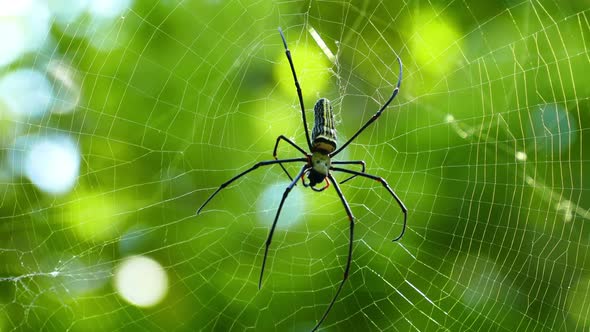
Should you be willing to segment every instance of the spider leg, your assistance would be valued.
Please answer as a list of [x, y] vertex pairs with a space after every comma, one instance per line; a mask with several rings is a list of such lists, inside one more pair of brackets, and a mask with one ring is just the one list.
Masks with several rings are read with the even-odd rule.
[[391, 241], [393, 242], [397, 241], [402, 238], [405, 232], [407, 223], [407, 214], [408, 210], [402, 201], [383, 178], [373, 175], [352, 170], [344, 169], [343, 168], [331, 167], [330, 170], [356, 175], [372, 179], [377, 181], [381, 183], [393, 197], [396, 201], [401, 209], [404, 215], [404, 219], [403, 226], [401, 233], [395, 238]]
[[298, 174], [287, 187], [284, 192], [277, 211], [265, 245], [265, 250], [258, 286], [260, 290], [262, 281], [268, 253], [269, 247], [271, 243], [280, 213], [283, 205], [290, 192], [297, 182], [308, 168], [308, 166], [304, 165]]
[[[273, 153], [273, 156], [275, 160], [279, 160], [277, 158], [277, 149], [280, 141], [283, 140], [285, 141], [295, 148], [307, 157], [307, 153], [300, 147], [294, 142], [283, 135], [281, 135], [277, 137], [277, 138]], [[279, 164], [285, 173], [286, 173], [290, 180], [293, 180], [292, 176], [289, 173], [282, 164], [283, 163], [279, 163]]]
[[306, 162], [309, 160], [306, 158], [291, 158], [293, 159], [272, 160], [259, 162], [254, 165], [250, 168], [244, 171], [222, 184], [220, 186], [201, 206], [197, 211], [197, 216], [201, 211], [217, 194], [217, 193], [230, 184], [241, 177], [254, 170], [261, 166], [271, 165], [279, 163], [302, 162]]
[[386, 102], [362, 127], [346, 142], [339, 148], [335, 151], [330, 154], [330, 157], [334, 157], [340, 152], [349, 144], [361, 133], [383, 113], [383, 112], [396, 96], [398, 94], [401, 83], [402, 77], [402, 64], [401, 60], [398, 55], [397, 59], [399, 64], [399, 73], [398, 80], [397, 84], [390, 97]]
[[329, 180], [333, 183], [334, 187], [344, 206], [345, 210], [350, 222], [350, 228], [349, 245], [347, 262], [344, 271], [344, 275], [342, 280], [333, 298], [328, 307], [321, 318], [312, 330], [312, 331], [316, 331], [327, 317], [339, 295], [348, 277], [351, 263], [352, 255], [354, 232], [354, 217], [351, 210], [349, 205], [339, 187], [337, 182], [331, 174], [328, 174]]
[[[360, 160], [358, 161], [332, 161], [331, 164], [342, 165], [356, 164], [361, 165], [361, 172], [364, 173], [365, 173], [365, 171], [366, 165], [364, 161]], [[342, 184], [352, 179], [358, 175], [353, 175], [340, 182], [340, 184]]]
[[311, 152], [312, 146], [310, 138], [305, 112], [304, 102], [301, 89], [297, 77], [290, 51], [288, 48], [286, 40], [283, 33], [282, 29], [279, 27], [278, 29], [282, 39], [285, 49], [285, 53], [288, 59], [293, 76], [300, 104], [303, 123], [307, 141], [308, 147]]

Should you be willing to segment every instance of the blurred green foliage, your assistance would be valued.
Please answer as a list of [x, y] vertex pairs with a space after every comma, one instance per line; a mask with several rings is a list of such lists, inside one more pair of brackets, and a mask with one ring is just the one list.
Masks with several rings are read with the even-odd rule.
[[[360, 179], [341, 186], [358, 220], [351, 276], [324, 326], [331, 330], [587, 330], [588, 272], [590, 186], [587, 179], [590, 80], [588, 7], [585, 1], [422, 2], [356, 1], [288, 1], [140, 1], [106, 34], [118, 45], [107, 52], [91, 46], [89, 40], [55, 28], [50, 32], [57, 45], [57, 53], [39, 53], [17, 65], [46, 61], [60, 54], [78, 71], [83, 97], [75, 113], [21, 122], [27, 133], [61, 132], [75, 137], [83, 154], [78, 186], [68, 195], [48, 196], [21, 178], [0, 184], [1, 237], [0, 329], [5, 330], [307, 330], [320, 318], [341, 279], [347, 251], [348, 223], [342, 206], [333, 190], [318, 194], [297, 186], [300, 198], [292, 204], [301, 216], [294, 225], [276, 232], [262, 289], [256, 289], [263, 248], [275, 206], [259, 201], [267, 187], [287, 180], [279, 167], [259, 169], [223, 191], [198, 218], [195, 209], [224, 181], [258, 161], [272, 159], [272, 146], [280, 133], [305, 146], [297, 98], [277, 27], [283, 27], [302, 83], [309, 123], [313, 123], [311, 108], [317, 97], [328, 97], [335, 104], [340, 142], [351, 136], [385, 101], [397, 83], [396, 53], [405, 64], [401, 93], [381, 118], [348, 148], [342, 159], [367, 161], [367, 172], [385, 177], [410, 209], [408, 232], [398, 245], [390, 242], [401, 230], [402, 215], [397, 205], [373, 182]], [[153, 308], [138, 308], [122, 300], [112, 283], [114, 268], [129, 255], [145, 255], [156, 259], [168, 272], [169, 288], [166, 298]], [[337, 63], [329, 63], [307, 30], [312, 26], [337, 56]], [[298, 156], [285, 144], [279, 154], [282, 158]]]

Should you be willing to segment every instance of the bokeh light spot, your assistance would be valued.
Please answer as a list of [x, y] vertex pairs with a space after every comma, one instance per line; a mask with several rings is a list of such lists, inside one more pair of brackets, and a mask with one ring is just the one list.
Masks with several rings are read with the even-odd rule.
[[65, 34], [73, 38], [84, 38], [94, 48], [103, 51], [110, 51], [122, 46], [126, 45], [130, 37], [126, 28], [124, 17], [133, 4], [133, 0], [125, 0], [121, 1], [111, 0], [104, 1], [96, 0], [85, 0], [73, 6], [75, 8], [64, 8], [63, 0], [54, 0], [56, 3], [52, 5], [52, 9], [57, 17], [56, 21], [60, 29]]
[[132, 0], [91, 0], [88, 9], [90, 14], [96, 17], [105, 18], [113, 18], [121, 15], [129, 9], [132, 4]]
[[80, 164], [80, 154], [75, 144], [69, 138], [63, 137], [58, 138], [43, 138], [36, 141], [30, 146], [30, 150], [26, 153], [24, 168], [24, 173], [32, 182], [36, 187], [45, 192], [53, 194], [63, 194], [71, 190], [75, 184], [78, 177]]
[[80, 85], [76, 77], [76, 71], [68, 64], [59, 60], [51, 60], [47, 67], [49, 77], [52, 79], [54, 95], [53, 102], [51, 109], [52, 112], [61, 114], [73, 111], [80, 102], [81, 94], [81, 90]]
[[21, 69], [10, 73], [0, 78], [0, 103], [6, 105], [7, 110], [14, 115], [21, 116], [37, 116], [41, 115], [48, 110], [53, 99], [53, 94], [52, 87], [45, 75], [36, 70], [28, 69]]
[[450, 71], [458, 61], [460, 54], [460, 47], [457, 43], [460, 39], [460, 34], [453, 21], [448, 17], [438, 15], [435, 11], [429, 10], [424, 10], [414, 17], [411, 44], [411, 54], [420, 68], [434, 75], [442, 75]]
[[78, 0], [74, 1], [68, 0], [49, 0], [48, 5], [55, 18], [56, 21], [61, 24], [68, 24], [73, 22], [79, 18], [84, 12], [87, 8], [89, 0]]
[[9, 64], [27, 52], [35, 50], [42, 46], [46, 39], [50, 28], [51, 16], [49, 11], [45, 2], [34, 0], [24, 0], [20, 1], [0, 1], [0, 34], [2, 41], [0, 44], [0, 67]]
[[166, 272], [159, 263], [152, 259], [144, 256], [133, 256], [124, 260], [117, 268], [115, 274], [115, 287], [121, 297], [131, 304], [141, 307], [148, 307], [156, 305], [163, 299], [167, 292], [168, 284], [168, 280]]
[[128, 210], [128, 201], [123, 197], [113, 198], [111, 194], [95, 193], [88, 193], [77, 191], [77, 199], [68, 204], [68, 211], [67, 209], [68, 221], [73, 225], [73, 229], [83, 240], [102, 241], [108, 240], [121, 235], [124, 227], [125, 216], [124, 211]]
[[527, 130], [528, 142], [528, 147], [537, 151], [544, 151], [556, 154], [567, 151], [570, 145], [574, 143], [577, 139], [577, 126], [575, 122], [571, 120], [568, 112], [562, 107], [554, 104], [550, 104], [536, 110], [531, 113], [531, 122]]
[[[281, 182], [268, 186], [264, 191], [257, 203], [258, 219], [261, 224], [271, 226], [275, 216], [282, 196], [290, 182]], [[292, 227], [300, 221], [305, 210], [303, 194], [300, 189], [301, 188], [294, 187], [289, 194], [283, 206], [279, 220], [277, 224], [277, 229], [287, 229]]]
[[516, 160], [521, 161], [526, 161], [527, 159], [527, 155], [526, 153], [522, 151], [517, 151], [515, 155]]
[[[331, 62], [318, 46], [311, 40], [312, 46], [308, 46], [302, 43], [298, 43], [288, 44], [290, 49], [299, 82], [305, 98], [312, 96], [316, 98], [325, 96], [327, 87], [331, 76]], [[297, 96], [296, 89], [294, 85], [293, 76], [287, 59], [283, 50], [280, 55], [274, 67], [274, 74], [275, 80], [279, 82], [280, 87], [284, 94], [288, 95]]]

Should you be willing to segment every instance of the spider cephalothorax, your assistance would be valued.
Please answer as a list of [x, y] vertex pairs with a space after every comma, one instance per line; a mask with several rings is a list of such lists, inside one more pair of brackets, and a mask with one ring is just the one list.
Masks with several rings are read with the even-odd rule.
[[[402, 231], [393, 241], [400, 240], [406, 230], [407, 216], [407, 208], [383, 178], [365, 173], [365, 162], [361, 160], [351, 161], [332, 161], [334, 157], [345, 148], [362, 132], [379, 117], [396, 96], [400, 88], [402, 77], [402, 64], [398, 56], [399, 70], [398, 82], [392, 94], [382, 107], [350, 138], [341, 147], [337, 149], [335, 124], [332, 107], [329, 101], [324, 98], [319, 99], [314, 106], [314, 124], [311, 140], [308, 130], [302, 93], [296, 74], [293, 62], [282, 31], [279, 27], [280, 33], [293, 76], [301, 109], [301, 114], [309, 153], [287, 137], [281, 135], [277, 138], [273, 154], [275, 160], [271, 160], [259, 162], [222, 184], [202, 205], [198, 210], [197, 215], [203, 209], [218, 192], [236, 180], [261, 166], [279, 164], [291, 181], [285, 190], [279, 205], [265, 245], [265, 251], [259, 281], [259, 289], [261, 286], [269, 249], [281, 210], [289, 193], [300, 179], [305, 187], [309, 187], [315, 191], [323, 191], [332, 183], [343, 205], [349, 220], [349, 228], [350, 232], [347, 261], [344, 271], [344, 276], [332, 300], [321, 318], [313, 329], [315, 331], [326, 318], [334, 304], [348, 276], [351, 264], [354, 232], [354, 217], [349, 205], [331, 172], [347, 173], [351, 176], [339, 183], [341, 184], [359, 176], [378, 181], [391, 195], [398, 204], [404, 215]], [[306, 157], [285, 159], [277, 159], [277, 148], [281, 140], [285, 141], [304, 155]], [[283, 167], [283, 163], [292, 163], [295, 162], [303, 162], [304, 164], [296, 176], [292, 177], [287, 170]], [[337, 167], [333, 165], [361, 165], [361, 171], [353, 170]], [[317, 189], [316, 185], [324, 181], [326, 185]], [[309, 182], [305, 182], [306, 174]]]

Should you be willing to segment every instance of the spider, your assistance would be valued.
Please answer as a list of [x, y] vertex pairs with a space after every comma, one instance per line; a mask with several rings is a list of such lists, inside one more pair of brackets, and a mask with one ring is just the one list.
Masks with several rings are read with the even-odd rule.
[[[349, 220], [349, 238], [348, 255], [343, 278], [335, 294], [320, 320], [316, 324], [312, 331], [317, 330], [328, 315], [338, 297], [349, 274], [352, 256], [354, 232], [354, 217], [350, 207], [332, 173], [337, 172], [347, 173], [351, 176], [339, 183], [341, 184], [348, 181], [357, 176], [364, 177], [375, 180], [383, 186], [395, 200], [401, 209], [404, 215], [403, 227], [401, 232], [392, 242], [398, 241], [404, 234], [406, 227], [408, 210], [404, 204], [383, 178], [365, 173], [365, 162], [361, 160], [351, 161], [333, 161], [332, 159], [344, 149], [372, 123], [378, 118], [397, 95], [401, 84], [402, 76], [402, 65], [401, 60], [398, 56], [399, 70], [398, 82], [390, 97], [380, 109], [346, 142], [341, 147], [337, 148], [336, 134], [334, 122], [333, 109], [328, 99], [322, 98], [317, 101], [314, 107], [314, 125], [310, 139], [302, 93], [297, 77], [290, 51], [281, 28], [278, 28], [285, 49], [285, 53], [290, 65], [300, 105], [303, 125], [304, 126], [309, 153], [294, 142], [283, 135], [277, 137], [273, 153], [274, 160], [261, 161], [222, 184], [202, 205], [198, 210], [197, 214], [224, 188], [243, 176], [262, 166], [279, 164], [291, 181], [285, 189], [265, 244], [265, 250], [259, 279], [258, 288], [261, 288], [268, 252], [283, 205], [292, 189], [300, 179], [304, 187], [308, 187], [317, 192], [321, 192], [328, 188], [331, 182], [344, 207]], [[285, 141], [305, 156], [301, 158], [277, 159], [277, 149], [280, 141]], [[304, 164], [296, 176], [292, 177], [282, 164], [303, 162]], [[361, 172], [339, 167], [333, 165], [361, 165]], [[319, 188], [317, 185], [325, 181]]]

